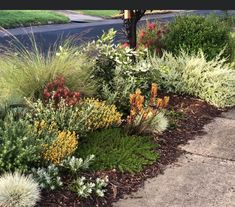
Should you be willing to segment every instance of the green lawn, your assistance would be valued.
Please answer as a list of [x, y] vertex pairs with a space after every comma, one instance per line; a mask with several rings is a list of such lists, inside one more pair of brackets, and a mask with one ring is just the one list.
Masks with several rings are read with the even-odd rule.
[[80, 13], [88, 15], [103, 17], [112, 17], [119, 14], [120, 12], [120, 10], [78, 10]]
[[43, 10], [0, 10], [0, 26], [4, 28], [12, 28], [22, 26], [39, 25], [43, 24], [60, 23], [68, 23], [69, 19], [65, 16], [51, 11]]

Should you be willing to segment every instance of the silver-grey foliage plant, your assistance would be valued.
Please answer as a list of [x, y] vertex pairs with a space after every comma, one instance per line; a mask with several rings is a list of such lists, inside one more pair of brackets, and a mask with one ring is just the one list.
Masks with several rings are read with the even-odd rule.
[[69, 188], [79, 196], [85, 198], [89, 197], [93, 193], [94, 193], [99, 197], [103, 197], [106, 190], [105, 188], [108, 184], [108, 179], [107, 175], [105, 178], [95, 178], [97, 179], [93, 182], [87, 179], [84, 176], [80, 177], [79, 177], [75, 180], [73, 182]]
[[95, 156], [94, 155], [90, 155], [85, 159], [79, 158], [72, 156], [73, 157], [69, 157], [63, 160], [63, 162], [59, 165], [69, 170], [70, 171], [75, 174], [79, 172], [80, 172], [80, 170], [88, 169], [91, 163], [94, 159]]
[[32, 171], [34, 179], [39, 183], [40, 188], [45, 189], [49, 189], [54, 190], [62, 186], [63, 184], [59, 175], [59, 168], [56, 166], [52, 164], [45, 168], [39, 168], [37, 169], [33, 168]]

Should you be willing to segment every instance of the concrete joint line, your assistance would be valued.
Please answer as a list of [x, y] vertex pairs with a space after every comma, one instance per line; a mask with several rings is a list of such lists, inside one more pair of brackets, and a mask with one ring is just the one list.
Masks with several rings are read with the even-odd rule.
[[205, 155], [197, 153], [193, 153], [191, 152], [185, 151], [186, 154], [194, 155], [207, 158], [211, 158], [220, 160], [225, 161], [235, 162], [235, 160], [233, 159], [231, 159], [220, 157], [215, 156], [211, 155]]

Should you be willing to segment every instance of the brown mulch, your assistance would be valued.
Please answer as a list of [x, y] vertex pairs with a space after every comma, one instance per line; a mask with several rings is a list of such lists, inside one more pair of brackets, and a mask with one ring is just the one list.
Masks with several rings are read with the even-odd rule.
[[54, 192], [46, 191], [42, 192], [42, 197], [40, 203], [36, 206], [41, 207], [111, 207], [113, 202], [121, 198], [126, 194], [129, 194], [136, 191], [143, 186], [144, 181], [148, 178], [151, 178], [163, 173], [166, 166], [176, 161], [179, 156], [184, 152], [176, 147], [182, 144], [186, 144], [188, 140], [196, 138], [195, 136], [203, 133], [203, 126], [211, 121], [215, 117], [220, 116], [222, 111], [200, 100], [187, 96], [182, 96], [170, 95], [170, 101], [169, 106], [175, 110], [180, 111], [186, 114], [185, 118], [180, 120], [177, 124], [177, 128], [167, 131], [159, 137], [157, 141], [161, 146], [156, 150], [160, 155], [160, 159], [152, 165], [145, 168], [145, 170], [137, 174], [122, 173], [114, 171], [96, 172], [96, 175], [102, 176], [103, 175], [108, 175], [110, 183], [104, 198], [93, 198], [81, 200], [73, 193], [67, 190], [63, 190]]

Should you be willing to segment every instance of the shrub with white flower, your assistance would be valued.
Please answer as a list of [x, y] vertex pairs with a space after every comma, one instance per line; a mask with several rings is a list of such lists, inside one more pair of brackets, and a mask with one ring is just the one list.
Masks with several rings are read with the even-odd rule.
[[89, 197], [93, 193], [95, 193], [97, 196], [102, 197], [104, 196], [104, 194], [106, 191], [105, 187], [108, 185], [108, 179], [107, 175], [104, 179], [98, 178], [95, 181], [95, 182], [88, 181], [85, 177], [82, 176], [73, 181], [73, 182], [70, 187], [70, 190], [74, 192], [79, 196], [85, 198]]
[[52, 164], [45, 168], [32, 169], [34, 179], [39, 183], [40, 187], [40, 188], [45, 189], [49, 189], [54, 190], [58, 188], [63, 185], [62, 180], [61, 182], [61, 178], [59, 175], [59, 168]]
[[98, 178], [96, 178], [94, 192], [95, 192], [97, 196], [102, 197], [104, 197], [104, 194], [106, 191], [105, 187], [108, 185], [108, 177], [107, 175], [104, 179]]
[[26, 176], [17, 172], [13, 173], [7, 173], [1, 176], [0, 179], [0, 206], [3, 207], [33, 207], [40, 198], [40, 191], [38, 183], [30, 176]]
[[82, 176], [83, 177], [80, 177], [75, 180], [74, 181], [71, 186], [71, 190], [77, 194], [77, 195], [81, 197], [86, 198], [90, 196], [94, 187], [95, 187], [95, 184], [91, 182], [86, 182], [86, 178]]
[[84, 169], [88, 169], [91, 163], [94, 159], [95, 156], [94, 155], [90, 155], [86, 157], [86, 159], [79, 158], [73, 157], [75, 156], [69, 157], [63, 160], [63, 162], [59, 165], [65, 168], [70, 170], [74, 174], [79, 172], [80, 170]]

